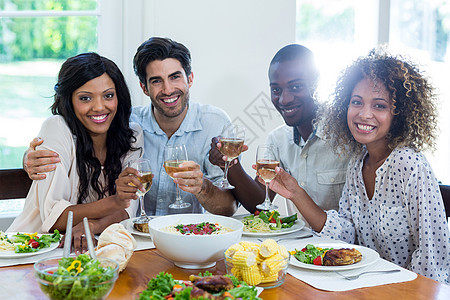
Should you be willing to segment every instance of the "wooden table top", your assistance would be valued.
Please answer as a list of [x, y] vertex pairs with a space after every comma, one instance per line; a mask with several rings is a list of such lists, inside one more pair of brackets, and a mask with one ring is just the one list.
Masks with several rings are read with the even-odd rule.
[[[288, 274], [284, 283], [280, 287], [264, 290], [260, 296], [263, 300], [280, 299], [369, 299], [450, 299], [450, 287], [420, 275], [413, 281], [359, 289], [341, 292], [329, 292], [316, 289]], [[156, 249], [135, 252], [132, 257], [126, 269], [120, 275], [108, 299], [136, 299], [140, 293], [145, 289], [149, 280], [162, 271], [172, 274], [175, 279], [187, 280], [190, 274], [197, 274], [206, 270], [190, 270], [177, 267], [170, 261], [164, 258]], [[0, 267], [1, 294], [11, 295], [11, 299], [47, 299], [39, 287], [34, 277], [33, 264], [8, 267]], [[219, 261], [216, 266], [207, 270], [214, 274], [225, 274], [224, 261]]]

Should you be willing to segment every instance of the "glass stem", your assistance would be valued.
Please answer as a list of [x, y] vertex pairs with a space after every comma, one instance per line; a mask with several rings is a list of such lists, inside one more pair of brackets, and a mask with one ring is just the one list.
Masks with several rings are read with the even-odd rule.
[[266, 188], [266, 192], [265, 201], [266, 203], [270, 203], [269, 194], [269, 183], [265, 183]]
[[176, 184], [176, 202], [181, 202], [181, 198], [180, 189], [178, 184]]
[[225, 163], [224, 176], [223, 181], [228, 182], [227, 177], [228, 170], [229, 166], [229, 164], [228, 159]]
[[144, 206], [144, 196], [139, 196], [139, 198], [141, 209], [141, 217], [146, 217], [146, 214]]

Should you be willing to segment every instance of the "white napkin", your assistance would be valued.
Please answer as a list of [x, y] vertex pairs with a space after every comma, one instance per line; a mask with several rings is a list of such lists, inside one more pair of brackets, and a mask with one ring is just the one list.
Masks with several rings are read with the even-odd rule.
[[134, 251], [144, 250], [147, 249], [151, 249], [155, 248], [155, 246], [150, 237], [141, 236], [137, 235], [133, 235], [137, 243], [137, 247]]
[[[340, 276], [332, 271], [322, 271], [307, 269], [290, 265], [288, 269], [288, 273], [300, 280], [318, 289], [330, 291], [343, 291], [366, 287], [395, 283], [413, 280], [417, 277], [417, 274], [380, 258], [377, 262], [368, 266], [345, 271], [339, 271], [344, 275], [355, 275], [365, 271], [378, 270], [387, 270], [398, 269], [400, 272], [384, 274], [370, 274], [362, 275], [359, 279], [350, 281]], [[289, 239], [280, 241], [278, 243], [285, 246], [289, 252], [303, 247], [307, 244], [318, 244], [331, 243], [333, 244], [342, 243], [342, 248], [349, 244], [344, 242], [314, 235], [310, 238], [297, 240], [293, 239]], [[300, 231], [286, 235], [257, 237], [255, 236], [242, 236], [242, 240], [245, 240], [260, 243], [257, 239], [259, 238], [263, 240], [269, 238], [276, 240], [283, 238], [293, 238], [297, 236], [303, 236], [311, 233], [311, 229], [305, 228]]]
[[[38, 254], [21, 258], [0, 258], [0, 267], [12, 266], [15, 265], [30, 264], [34, 263], [41, 259], [45, 258], [56, 257], [62, 257], [63, 253], [63, 248], [56, 248], [56, 249], [42, 254]], [[155, 248], [155, 247], [150, 237], [146, 237], [142, 236], [134, 235], [134, 237], [137, 243], [137, 248], [134, 250], [136, 251]]]
[[61, 248], [57, 248], [53, 250], [42, 254], [38, 254], [21, 258], [0, 258], [0, 267], [3, 267], [16, 265], [29, 264], [37, 262], [37, 261], [45, 258], [58, 257], [62, 257], [63, 253], [63, 249]]
[[[378, 261], [365, 267], [353, 269], [345, 271], [338, 271], [344, 275], [355, 275], [366, 271], [381, 270], [390, 270], [397, 269], [401, 272], [392, 273], [366, 274], [355, 280], [348, 280], [331, 271], [323, 271], [307, 269], [291, 265], [288, 268], [288, 273], [310, 285], [318, 289], [329, 291], [343, 291], [366, 287], [402, 282], [413, 280], [417, 277], [417, 274], [385, 260], [380, 258]], [[333, 239], [316, 236], [306, 240], [295, 241], [295, 240], [282, 241], [281, 244], [284, 244], [289, 251], [299, 249], [300, 245], [311, 244], [323, 244], [329, 242], [334, 244], [338, 243], [342, 243], [343, 247], [349, 244]]]
[[396, 283], [414, 280], [417, 276], [417, 274], [396, 265], [383, 259], [379, 259], [378, 262], [366, 267], [338, 272], [344, 275], [355, 275], [365, 271], [374, 270], [384, 270], [399, 269], [400, 272], [385, 274], [381, 273], [376, 275], [376, 273], [363, 275], [356, 280], [348, 280], [331, 271], [321, 271], [306, 269], [304, 269], [290, 265], [288, 269], [288, 273], [310, 285], [318, 289], [329, 291], [345, 291], [359, 288], [375, 286], [387, 284]]

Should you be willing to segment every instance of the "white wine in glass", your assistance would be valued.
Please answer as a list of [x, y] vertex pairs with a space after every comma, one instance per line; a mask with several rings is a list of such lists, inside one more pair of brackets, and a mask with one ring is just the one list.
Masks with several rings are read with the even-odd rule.
[[[179, 166], [184, 162], [188, 161], [188, 157], [186, 147], [183, 143], [182, 145], [169, 145], [165, 146], [164, 156], [165, 155], [164, 167], [167, 173], [172, 179], [176, 179], [173, 176], [174, 173], [181, 172], [189, 171], [189, 168], [180, 168]], [[191, 206], [191, 204], [183, 201], [181, 195], [179, 186], [177, 183], [176, 188], [176, 197], [175, 202], [170, 204], [168, 208], [177, 209], [182, 209]]]
[[146, 159], [142, 158], [129, 162], [129, 166], [137, 170], [139, 175], [137, 177], [143, 185], [145, 192], [138, 189], [136, 193], [139, 197], [141, 213], [140, 217], [134, 220], [134, 223], [141, 224], [147, 223], [151, 219], [147, 215], [145, 211], [144, 202], [144, 196], [150, 189], [152, 185], [153, 174], [151, 170], [150, 161]]
[[256, 167], [258, 175], [264, 180], [266, 189], [265, 198], [264, 202], [255, 207], [259, 210], [273, 210], [278, 208], [277, 206], [272, 204], [269, 195], [269, 183], [276, 177], [275, 168], [280, 165], [279, 154], [279, 150], [275, 145], [271, 144], [266, 144], [262, 145], [259, 145], [257, 150]]
[[242, 125], [229, 124], [224, 127], [218, 141], [221, 143], [221, 147], [219, 150], [223, 155], [227, 156], [227, 160], [225, 163], [224, 175], [222, 179], [215, 185], [221, 188], [228, 189], [233, 189], [234, 187], [229, 182], [227, 178], [229, 163], [234, 159], [238, 157], [242, 151], [244, 143], [245, 135], [245, 129]]

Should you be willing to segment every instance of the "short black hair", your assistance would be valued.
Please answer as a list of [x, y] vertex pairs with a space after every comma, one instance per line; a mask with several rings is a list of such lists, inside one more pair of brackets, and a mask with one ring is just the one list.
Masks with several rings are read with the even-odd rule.
[[142, 43], [138, 48], [133, 60], [133, 66], [135, 74], [139, 77], [140, 82], [146, 86], [146, 68], [149, 63], [156, 60], [163, 60], [169, 58], [174, 58], [180, 62], [187, 76], [191, 75], [191, 59], [190, 50], [182, 44], [174, 41], [168, 38], [152, 37]]
[[278, 62], [282, 62], [296, 59], [305, 57], [314, 60], [314, 56], [311, 50], [304, 46], [297, 44], [291, 44], [286, 46], [285, 46], [278, 51], [273, 58], [270, 64], [271, 65]]

